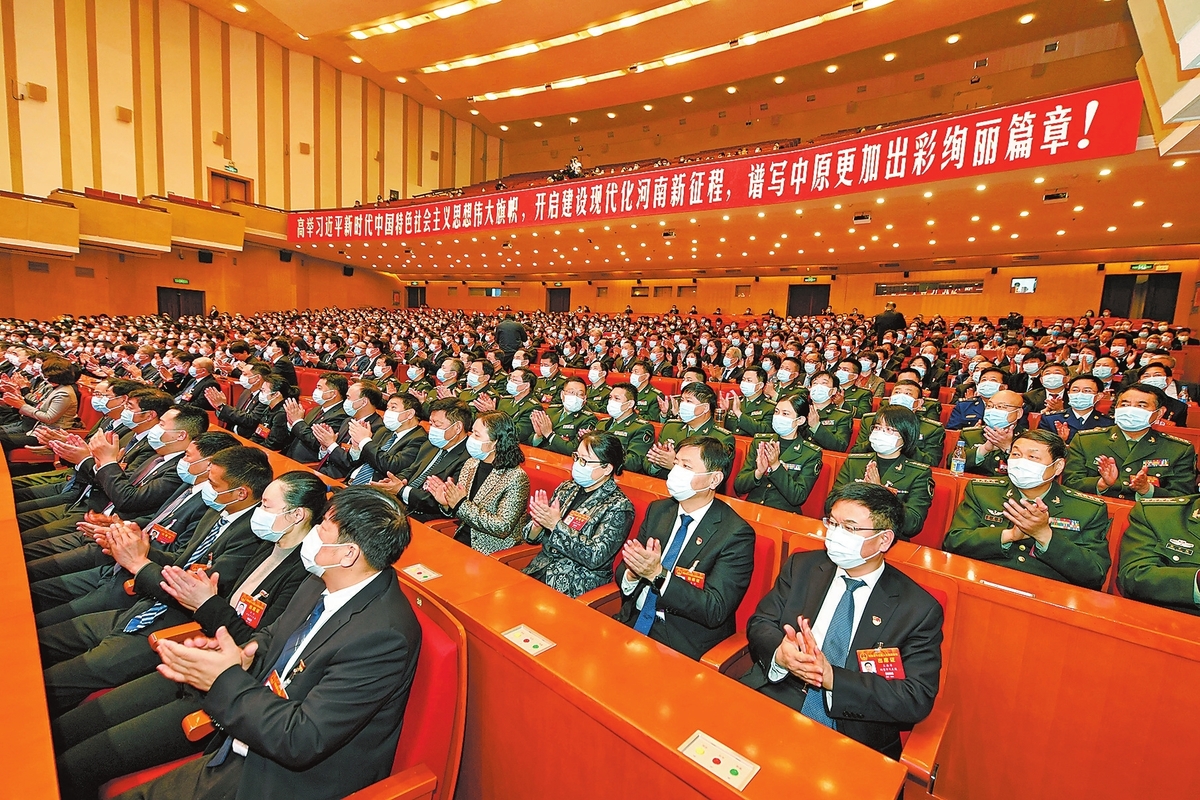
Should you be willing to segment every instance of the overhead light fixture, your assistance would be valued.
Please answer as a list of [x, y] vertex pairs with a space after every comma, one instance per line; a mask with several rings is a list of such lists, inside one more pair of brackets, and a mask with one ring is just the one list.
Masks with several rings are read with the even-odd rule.
[[350, 59], [353, 63], [360, 64], [364, 61], [360, 56], [356, 55], [351, 55]]
[[694, 98], [690, 95], [686, 95], [681, 99], [686, 103], [692, 103]]
[[1177, 168], [1185, 165], [1187, 161], [1180, 159], [1173, 162], [1172, 166]]
[[470, 114], [473, 115], [479, 115], [480, 112], [476, 109], [471, 108], [473, 109], [470, 109]]
[[1035, 15], [1031, 13], [1027, 13], [1019, 18], [1019, 24], [1026, 25], [1032, 22], [1035, 17]]
[[1169, 228], [1173, 226], [1173, 223], [1168, 221], [1169, 222], [1164, 222], [1162, 225], [1163, 228]]
[[369, 38], [368, 34], [360, 30], [356, 30], [351, 32], [351, 37], [357, 40], [364, 40]]
[[1140, 200], [1138, 200], [1133, 203], [1134, 208], [1135, 207], [1141, 207], [1144, 205], [1144, 201]]
[[501, 131], [507, 131], [509, 130], [509, 126], [503, 124], [499, 126], [499, 127]]
[[309, 37], [301, 33], [297, 32], [297, 36], [302, 40], [307, 41], [309, 40]]
[[728, 86], [726, 90], [728, 94], [734, 94], [737, 92], [737, 88], [734, 86]]
[[579, 122], [579, 118], [573, 116], [569, 118], [569, 123], [571, 124], [575, 124]]
[[617, 113], [613, 112], [607, 112], [606, 116], [610, 119], [615, 119]]
[[1117, 228], [1116, 226], [1108, 226], [1107, 231], [1110, 232], [1114, 232], [1118, 229]]
[[977, 191], [985, 191], [987, 187], [986, 186], [985, 184], [979, 184], [975, 187]]
[[889, 52], [884, 55], [882, 59], [886, 62], [894, 61], [897, 56], [897, 54], [893, 52]]
[[648, 112], [653, 110], [653, 106], [650, 104], [645, 104], [644, 106], [643, 104], [643, 109]]
[[396, 79], [399, 83], [403, 84], [407, 83], [407, 78], [403, 76], [397, 76]]
[[961, 39], [961, 34], [955, 33], [947, 37], [946, 42], [949, 44], [954, 44], [958, 43]]
[[247, 13], [249, 9], [244, 4], [238, 3], [234, 3], [233, 7], [237, 12], [242, 13]]
[[1107, 168], [1105, 168], [1099, 171], [1100, 176], [1107, 176], [1111, 174], [1111, 169]]
[[781, 84], [785, 82], [785, 76], [779, 75], [773, 79], [775, 84]]
[[836, 73], [839, 67], [835, 64], [829, 64], [825, 69], [826, 72], [830, 74]]
[[1034, 183], [1040, 185], [1040, 184], [1044, 183], [1045, 179], [1044, 178], [1039, 176], [1034, 179]]

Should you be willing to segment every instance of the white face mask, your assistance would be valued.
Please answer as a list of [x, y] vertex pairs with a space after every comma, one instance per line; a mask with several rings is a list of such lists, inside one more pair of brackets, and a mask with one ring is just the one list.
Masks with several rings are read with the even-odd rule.
[[302, 563], [307, 571], [320, 578], [327, 569], [340, 568], [340, 564], [323, 566], [315, 563], [315, 557], [322, 548], [344, 546], [349, 543], [337, 543], [331, 544], [323, 542], [319, 537], [318, 528], [312, 528], [301, 543], [300, 556]]
[[1026, 490], [1034, 488], [1046, 482], [1045, 474], [1049, 466], [1029, 459], [1021, 458], [1010, 458], [1007, 463], [1008, 476], [1013, 485]]
[[829, 400], [833, 393], [831, 388], [823, 384], [819, 384], [810, 387], [810, 397], [812, 401], [818, 404], [822, 404]]
[[601, 375], [598, 370], [589, 370], [588, 375], [588, 380], [591, 384], [595, 384], [600, 381]]
[[1114, 422], [1123, 432], [1134, 432], [1142, 430], [1150, 426], [1153, 414], [1150, 410], [1129, 406], [1116, 408], [1113, 414]]
[[784, 369], [779, 369], [776, 374], [778, 381], [782, 383], [788, 383], [794, 376], [791, 371]]
[[897, 452], [900, 448], [902, 443], [901, 437], [896, 433], [882, 430], [873, 430], [869, 436], [869, 441], [872, 448], [877, 454], [883, 456], [890, 455]]
[[866, 537], [851, 533], [841, 526], [831, 524], [826, 527], [825, 542], [826, 552], [831, 561], [837, 566], [847, 570], [863, 565], [868, 560], [861, 555], [862, 547], [868, 539], [875, 538], [887, 531], [874, 532], [872, 536]]
[[394, 432], [399, 429], [402, 423], [400, 416], [401, 411], [393, 410], [386, 410], [383, 415], [384, 426], [390, 431]]
[[615, 419], [620, 417], [624, 412], [624, 404], [616, 399], [611, 398], [607, 401], [607, 405], [606, 409], [609, 416]]
[[577, 395], [565, 395], [563, 398], [563, 406], [565, 410], [573, 414], [578, 413], [583, 407], [585, 400]]
[[1051, 390], [1056, 390], [1062, 387], [1065, 381], [1065, 377], [1057, 373], [1050, 373], [1042, 376], [1041, 381], [1044, 387]]
[[697, 473], [680, 465], [674, 465], [670, 471], [666, 480], [666, 484], [668, 491], [677, 502], [684, 502], [697, 494], [698, 490], [692, 488], [692, 482], [697, 476], [711, 473]]
[[739, 387], [743, 396], [744, 397], [748, 398], [756, 394], [759, 388], [759, 384], [751, 381], [742, 381]]

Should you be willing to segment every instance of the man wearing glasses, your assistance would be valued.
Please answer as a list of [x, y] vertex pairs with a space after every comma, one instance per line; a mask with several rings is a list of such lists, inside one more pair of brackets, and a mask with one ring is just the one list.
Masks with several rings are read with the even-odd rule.
[[937, 601], [906, 575], [883, 561], [905, 516], [902, 503], [891, 491], [871, 483], [849, 483], [835, 495], [826, 520], [826, 550], [794, 553], [785, 565], [773, 589], [764, 597], [748, 624], [747, 633], [753, 667], [741, 681], [812, 719], [896, 760], [901, 754], [900, 730], [907, 730], [930, 714], [939, 685], [943, 613]]
[[[982, 426], [962, 429], [959, 439], [966, 444], [966, 473], [990, 476], [1006, 474], [1008, 455], [1015, 437], [1027, 429], [1024, 401], [1021, 394], [1010, 390], [1002, 390], [986, 398]], [[949, 470], [953, 454], [947, 455], [945, 466]]]

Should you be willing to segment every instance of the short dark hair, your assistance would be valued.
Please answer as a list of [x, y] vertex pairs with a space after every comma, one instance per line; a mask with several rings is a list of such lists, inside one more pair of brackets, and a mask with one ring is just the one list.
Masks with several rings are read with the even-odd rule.
[[209, 424], [209, 418], [207, 412], [195, 405], [185, 404], [173, 407], [178, 412], [174, 421], [175, 429], [186, 431], [190, 440], [194, 440], [208, 430]]
[[735, 450], [730, 446], [725, 444], [715, 437], [703, 435], [694, 435], [686, 438], [676, 445], [676, 453], [686, 447], [695, 446], [699, 448], [701, 460], [708, 472], [721, 472], [724, 478], [728, 478], [733, 460]]
[[289, 509], [301, 507], [311, 510], [312, 525], [319, 524], [324, 515], [328, 490], [323, 481], [313, 472], [306, 470], [295, 470], [283, 474], [276, 479], [283, 487], [282, 493], [285, 502]]
[[600, 462], [611, 465], [613, 469], [612, 476], [616, 476], [622, 474], [625, 456], [624, 448], [619, 438], [612, 433], [592, 431], [580, 438], [580, 445], [587, 445], [592, 451]]
[[319, 380], [324, 380], [329, 387], [334, 389], [344, 398], [348, 389], [349, 384], [345, 375], [334, 372], [327, 372], [319, 375]]
[[532, 386], [536, 384], [537, 378], [532, 371], [524, 367], [518, 367], [511, 370], [508, 375], [509, 380], [514, 379], [520, 383]]
[[264, 378], [264, 383], [269, 387], [270, 391], [280, 393], [284, 399], [293, 398], [299, 393], [282, 374], [274, 371]]
[[359, 547], [369, 566], [378, 571], [386, 569], [398, 560], [410, 542], [410, 528], [405, 514], [395, 499], [380, 491], [366, 486], [350, 486], [334, 495], [330, 501], [325, 516], [338, 526], [338, 542], [353, 543]]
[[506, 469], [516, 467], [523, 463], [525, 459], [513, 419], [507, 413], [500, 411], [482, 413], [477, 419], [483, 423], [494, 446], [493, 468], [500, 469]]
[[742, 376], [744, 377], [748, 374], [752, 374], [757, 376], [759, 380], [765, 382], [767, 378], [767, 371], [758, 365], [750, 365], [752, 366], [745, 367], [742, 372]]
[[638, 389], [632, 383], [626, 382], [621, 382], [610, 387], [610, 397], [611, 395], [611, 391], [619, 388], [627, 392], [636, 404], [638, 397]]
[[868, 509], [873, 526], [881, 530], [891, 530], [898, 538], [904, 519], [904, 506], [896, 494], [880, 485], [863, 482], [849, 482], [829, 497], [826, 507], [827, 513], [839, 501], [855, 502]]
[[681, 394], [691, 394], [701, 404], [709, 406], [710, 411], [714, 410], [717, 400], [717, 396], [714, 390], [706, 384], [692, 383], [681, 389]]
[[58, 386], [72, 385], [78, 382], [79, 373], [76, 367], [64, 359], [53, 357], [49, 357], [44, 360], [42, 367], [42, 375], [45, 380]]
[[418, 398], [410, 392], [391, 394], [388, 400], [395, 399], [399, 399], [402, 405], [405, 410], [415, 410], [417, 419], [423, 421], [428, 419], [424, 406]]
[[377, 385], [371, 381], [362, 380], [357, 382], [360, 387], [360, 397], [368, 399], [368, 402], [377, 410], [381, 410], [386, 409], [386, 402]]
[[224, 431], [209, 431], [194, 437], [192, 441], [202, 458], [208, 458], [225, 449], [240, 446], [239, 441], [232, 435]]
[[1041, 429], [1029, 429], [1016, 436], [1013, 441], [1028, 440], [1044, 444], [1049, 448], [1051, 455], [1054, 460], [1066, 459], [1067, 444], [1055, 433]]
[[227, 349], [230, 354], [248, 354], [251, 350], [248, 344], [243, 340], [239, 340], [230, 344]]
[[583, 388], [586, 397], [587, 385], [585, 379], [573, 376], [571, 377], [567, 377], [563, 385], [564, 390], [572, 384], [578, 384]]
[[779, 404], [786, 403], [790, 404], [799, 419], [807, 420], [808, 415], [811, 407], [811, 403], [807, 393], [797, 393], [780, 397], [776, 404], [777, 408]]
[[155, 388], [145, 387], [129, 392], [130, 399], [137, 400], [140, 411], [154, 411], [159, 418], [173, 406], [174, 402], [171, 396]]
[[464, 433], [469, 433], [474, 421], [475, 416], [472, 407], [456, 397], [448, 397], [435, 400], [429, 407], [429, 414], [438, 411], [443, 412], [451, 424], [457, 422], [462, 424]]
[[483, 373], [490, 378], [495, 375], [495, 369], [491, 362], [485, 358], [483, 359], [475, 359], [471, 364], [479, 364]]
[[147, 388], [137, 382], [120, 378], [112, 377], [107, 379], [108, 385], [114, 396], [127, 396], [138, 389]]
[[906, 458], [911, 459], [917, 455], [920, 438], [920, 421], [914, 412], [902, 406], [888, 404], [880, 408], [874, 419], [874, 423], [885, 422], [899, 434], [903, 441], [900, 453]]
[[231, 488], [247, 486], [255, 498], [261, 497], [262, 493], [273, 479], [273, 471], [265, 451], [257, 447], [239, 446], [223, 450], [213, 455], [210, 464], [221, 467]]

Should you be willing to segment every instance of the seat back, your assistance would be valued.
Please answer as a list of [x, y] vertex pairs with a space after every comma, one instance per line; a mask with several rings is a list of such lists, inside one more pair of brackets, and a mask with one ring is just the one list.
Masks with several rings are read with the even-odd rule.
[[657, 495], [646, 489], [622, 484], [620, 489], [632, 503], [634, 508], [633, 522], [629, 534], [631, 538], [636, 536], [641, 526], [650, 503], [667, 495]]
[[310, 397], [320, 377], [326, 371], [309, 368], [299, 367], [296, 370], [298, 388], [302, 397], [306, 395]]
[[393, 774], [423, 764], [439, 778], [433, 800], [448, 800], [453, 797], [462, 752], [465, 723], [467, 680], [467, 654], [465, 630], [446, 608], [418, 588], [402, 581], [402, 589], [412, 605], [422, 630], [422, 641], [417, 667], [405, 712], [405, 717], [392, 770]]
[[932, 469], [934, 486], [932, 501], [922, 529], [911, 541], [916, 544], [927, 546], [936, 549], [940, 549], [953, 514], [957, 505], [956, 501], [959, 490], [958, 481], [953, 473], [940, 469]]
[[949, 664], [959, 590], [957, 581], [951, 576], [939, 573], [908, 562], [897, 562], [889, 561], [889, 563], [911, 578], [937, 600], [943, 611], [944, 619], [943, 625], [942, 660], [943, 668], [939, 677], [939, 691], [944, 689], [946, 681], [946, 672], [945, 665]]
[[960, 431], [956, 430], [946, 429], [941, 460], [937, 466], [944, 466], [949, 463], [949, 459], [957, 445], [960, 435]]
[[846, 458], [845, 454], [825, 449], [822, 453], [822, 469], [808, 497], [801, 507], [801, 512], [804, 516], [819, 519], [824, 516], [825, 503], [838, 473]]
[[1134, 505], [1132, 501], [1104, 498], [1110, 520], [1110, 527], [1108, 537], [1108, 543], [1111, 565], [1102, 590], [1120, 596], [1121, 594], [1117, 585], [1116, 576], [1118, 572], [1121, 541], [1129, 525], [1129, 517]]
[[730, 471], [723, 489], [723, 493], [730, 496], [736, 496], [734, 489], [734, 480], [749, 456], [752, 440], [750, 436], [734, 436], [734, 455]]
[[560, 484], [571, 479], [571, 474], [568, 469], [552, 464], [527, 459], [521, 466], [529, 477], [531, 494], [540, 489], [551, 495]]
[[91, 386], [81, 382], [76, 384], [76, 388], [78, 396], [78, 410], [77, 414], [80, 420], [81, 426], [84, 430], [89, 430], [99, 421], [101, 414], [92, 407], [91, 400], [93, 393]]
[[855, 418], [852, 422], [852, 428], [848, 446], [847, 447], [847, 452], [849, 452], [857, 441], [860, 434], [862, 421], [861, 418]]
[[764, 596], [772, 589], [778, 576], [780, 567], [783, 536], [783, 530], [775, 526], [760, 522], [750, 523], [756, 532], [755, 541], [753, 571], [750, 583], [738, 607], [735, 615], [737, 630], [744, 631], [751, 616]]

